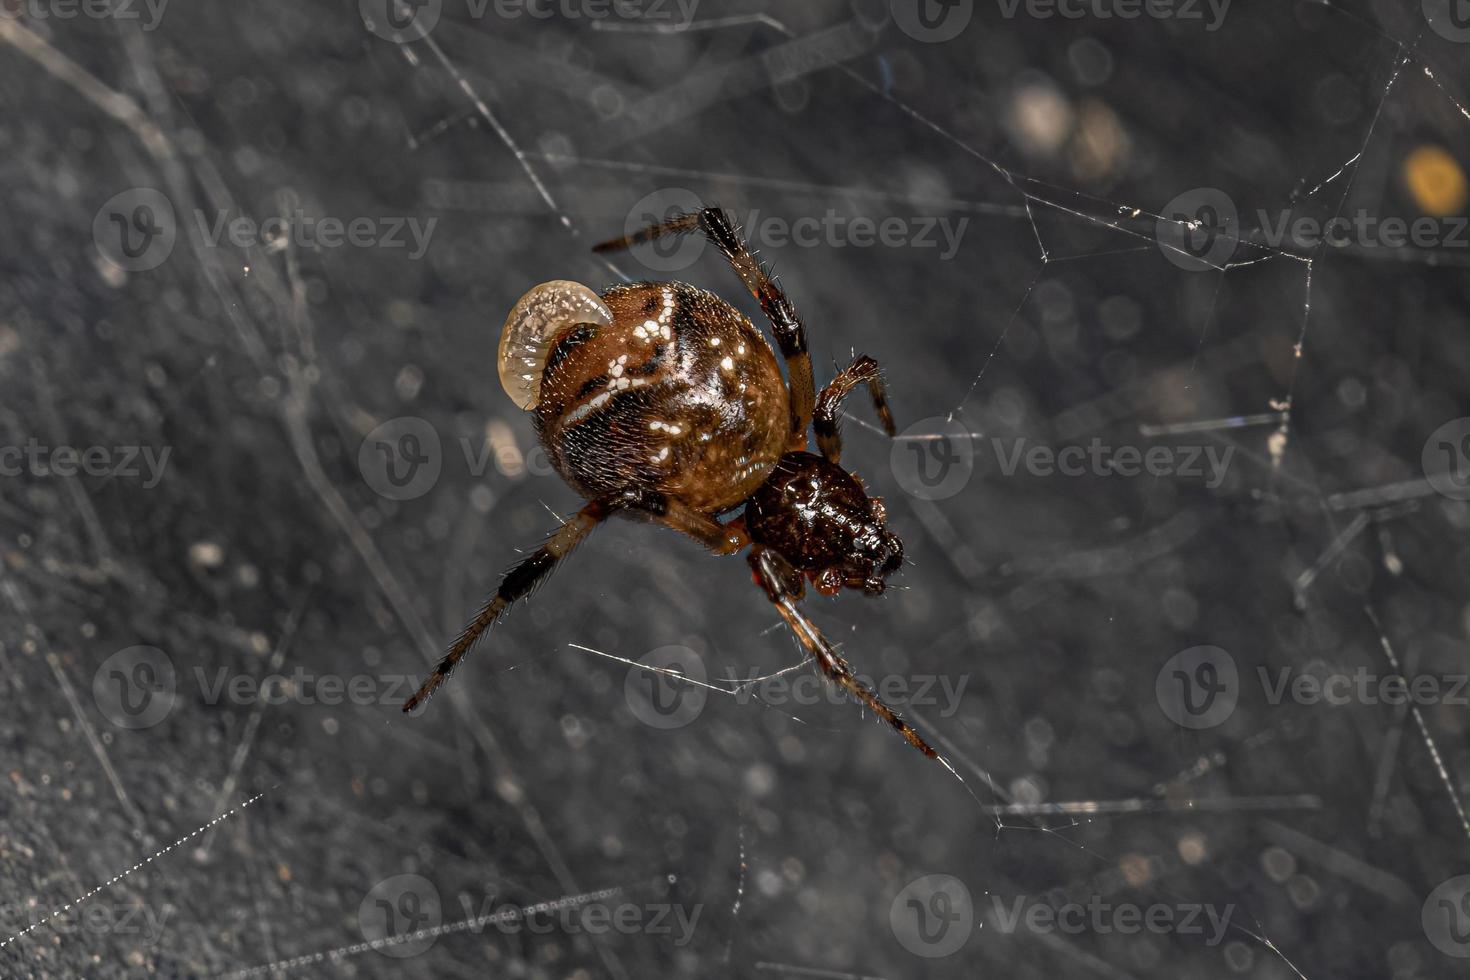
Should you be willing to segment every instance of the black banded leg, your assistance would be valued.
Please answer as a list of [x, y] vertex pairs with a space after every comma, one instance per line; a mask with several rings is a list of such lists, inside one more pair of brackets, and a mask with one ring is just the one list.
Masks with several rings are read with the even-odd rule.
[[815, 385], [805, 328], [792, 303], [764, 265], [752, 254], [725, 212], [717, 208], [706, 208], [700, 214], [700, 224], [708, 238], [720, 249], [750, 292], [759, 302], [769, 322], [787, 366], [790, 380], [792, 437], [791, 449], [805, 449], [807, 441], [806, 431], [811, 421], [815, 398]]
[[937, 758], [937, 753], [920, 735], [856, 677], [847, 663], [797, 604], [804, 592], [804, 584], [800, 572], [778, 553], [772, 550], [758, 547], [750, 553], [748, 559], [755, 573], [756, 582], [762, 587], [800, 643], [815, 660], [828, 679], [852, 695], [890, 725], [911, 745], [929, 758]]
[[831, 462], [839, 463], [841, 453], [841, 440], [838, 418], [843, 401], [858, 384], [866, 383], [882, 426], [889, 437], [896, 436], [896, 428], [887, 400], [878, 363], [870, 357], [861, 355], [824, 387], [817, 401], [813, 419], [813, 425], [818, 445], [823, 455]]
[[807, 443], [806, 430], [811, 421], [815, 400], [815, 385], [804, 325], [791, 302], [763, 264], [753, 255], [724, 211], [712, 207], [678, 215], [636, 233], [596, 245], [593, 250], [598, 253], [621, 250], [668, 235], [680, 235], [698, 228], [719, 248], [752, 295], [758, 300], [769, 322], [787, 366], [790, 380], [791, 449], [804, 449]]
[[592, 249], [595, 253], [620, 251], [664, 237], [682, 235], [699, 227], [701, 212], [683, 212], [667, 219], [661, 223], [652, 225], [637, 232], [594, 245]]
[[428, 699], [446, 679], [482, 635], [518, 600], [526, 596], [553, 571], [557, 564], [600, 523], [612, 512], [613, 507], [605, 503], [594, 502], [588, 504], [559, 528], [541, 548], [518, 563], [507, 572], [495, 594], [466, 626], [420, 689], [404, 704], [403, 711], [410, 712]]

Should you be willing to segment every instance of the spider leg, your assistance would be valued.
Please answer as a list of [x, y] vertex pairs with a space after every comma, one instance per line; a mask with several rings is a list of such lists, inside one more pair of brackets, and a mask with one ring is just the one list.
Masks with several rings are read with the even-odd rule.
[[465, 627], [448, 651], [419, 689], [403, 706], [404, 713], [411, 712], [433, 694], [480, 638], [509, 608], [514, 602], [526, 596], [552, 572], [558, 563], [600, 523], [612, 513], [614, 506], [603, 502], [594, 502], [586, 505], [552, 534], [543, 546], [511, 568], [505, 575], [497, 591]]
[[838, 416], [842, 403], [858, 384], [866, 382], [880, 421], [887, 435], [891, 437], [896, 436], [896, 428], [888, 403], [878, 363], [870, 357], [861, 354], [822, 389], [815, 407], [813, 425], [818, 445], [822, 453], [830, 462], [839, 463], [841, 453], [841, 439]]
[[678, 498], [654, 491], [641, 491], [635, 495], [631, 494], [624, 501], [624, 513], [629, 516], [639, 515], [692, 538], [717, 555], [735, 554], [751, 542], [741, 516], [723, 524], [713, 516], [692, 507]]
[[772, 549], [756, 547], [748, 557], [756, 579], [804, 648], [815, 660], [828, 679], [857, 698], [880, 718], [887, 722], [911, 745], [929, 758], [937, 758], [937, 753], [913, 728], [856, 677], [847, 663], [796, 603], [805, 591], [801, 573], [785, 558]]
[[803, 450], [807, 443], [806, 431], [811, 422], [815, 399], [815, 385], [805, 328], [794, 306], [766, 267], [753, 255], [726, 213], [722, 209], [710, 207], [677, 215], [641, 231], [594, 246], [593, 251], [599, 253], [621, 250], [668, 235], [680, 235], [698, 228], [719, 248], [749, 291], [758, 301], [770, 324], [788, 369], [790, 394], [791, 450]]

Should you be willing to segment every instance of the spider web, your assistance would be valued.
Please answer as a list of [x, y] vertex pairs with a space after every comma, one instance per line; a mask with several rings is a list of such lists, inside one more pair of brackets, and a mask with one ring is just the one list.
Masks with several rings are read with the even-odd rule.
[[[230, 878], [150, 955], [202, 972], [288, 973], [320, 965], [385, 977], [400, 966], [341, 923], [377, 879], [417, 868], [465, 915], [405, 938], [437, 940], [423, 961], [438, 974], [488, 962], [559, 973], [899, 977], [917, 969], [886, 924], [894, 895], [920, 874], [952, 874], [971, 889], [978, 928], [959, 954], [922, 962], [930, 975], [1095, 976], [1452, 976], [1455, 964], [1426, 940], [1419, 907], [1440, 880], [1465, 872], [1470, 841], [1463, 708], [1266, 704], [1251, 681], [1227, 722], [1197, 732], [1170, 723], [1155, 701], [1155, 676], [1173, 653], [1205, 643], [1229, 650], [1243, 677], [1283, 667], [1447, 675], [1466, 671], [1462, 540], [1470, 512], [1423, 480], [1419, 453], [1430, 433], [1464, 411], [1466, 251], [1455, 246], [1329, 247], [1272, 237], [1278, 217], [1414, 214], [1404, 160], [1426, 145], [1470, 161], [1464, 45], [1443, 39], [1413, 3], [1313, 3], [1230, 10], [1217, 30], [1171, 20], [1009, 19], [981, 6], [959, 38], [933, 44], [907, 35], [878, 3], [723, 4], [675, 30], [647, 18], [445, 19], [409, 44], [362, 36], [353, 5], [234, 22], [249, 53], [285, 38], [288, 52], [267, 76], [210, 33], [206, 48], [300, 118], [198, 71], [177, 34], [4, 37], [105, 118], [130, 183], [165, 185], [176, 205], [288, 212], [299, 198], [367, 214], [430, 210], [444, 220], [424, 264], [266, 248], [248, 263], [197, 246], [137, 303], [180, 325], [186, 351], [170, 355], [168, 331], [141, 332], [140, 349], [178, 379], [160, 414], [177, 420], [199, 400], [280, 428], [217, 438], [299, 489], [271, 498], [269, 541], [253, 541], [255, 505], [193, 530], [278, 571], [267, 595], [207, 602], [208, 590], [131, 586], [154, 628], [181, 645], [212, 636], [203, 663], [236, 659], [261, 646], [235, 623], [259, 624], [277, 654], [345, 672], [356, 656], [426, 664], [516, 547], [527, 547], [571, 497], [534, 469], [530, 428], [494, 403], [490, 324], [530, 282], [664, 277], [632, 256], [598, 260], [587, 245], [620, 232], [639, 199], [689, 193], [735, 212], [804, 312], [821, 383], [857, 349], [881, 360], [905, 432], [895, 453], [851, 402], [844, 460], [886, 499], [912, 563], [882, 602], [807, 603], [858, 670], [876, 678], [967, 677], [959, 704], [907, 710], [946, 758], [932, 766], [847, 704], [793, 705], [752, 690], [810, 670], [754, 590], [733, 590], [732, 571], [643, 528], [607, 527], [447, 687], [438, 723], [346, 713], [356, 747], [321, 733], [319, 715], [262, 723], [263, 710], [181, 716], [169, 732], [214, 732], [212, 759], [179, 758], [188, 818], [164, 830], [146, 792], [156, 741], [99, 739], [55, 655], [34, 676], [54, 677], [123, 830], [94, 845], [59, 799], [29, 804], [35, 850], [74, 871], [16, 894], [76, 898], [269, 786], [270, 830], [242, 813], [218, 868], [205, 845], [138, 889], [143, 901], [182, 901]], [[85, 568], [159, 568], [161, 559], [124, 528], [159, 500], [91, 501], [82, 490], [75, 521], [40, 522], [37, 496], [5, 502], [59, 563], [5, 591], [34, 653], [64, 631], [66, 607], [125, 587]], [[674, 895], [705, 912], [687, 947], [646, 936], [552, 937], [518, 948], [482, 934], [484, 881], [519, 905], [609, 893]], [[351, 454], [376, 421], [405, 413], [431, 418], [447, 444], [484, 433], [500, 464], [480, 478], [451, 472], [420, 502], [386, 503], [364, 486]], [[1219, 945], [1185, 934], [1002, 934], [986, 900], [1023, 895], [1237, 908]], [[1230, 448], [1234, 462], [1217, 487], [1181, 476], [1004, 474], [993, 440], [1062, 446], [1099, 438], [1117, 445]], [[664, 676], [712, 695], [698, 720], [672, 733], [631, 720], [620, 695], [625, 672], [666, 643], [700, 651], [711, 677]], [[966, 222], [951, 257], [923, 244], [781, 243], [772, 218]], [[964, 488], [941, 500], [905, 492], [905, 449], [964, 441], [975, 457]], [[75, 417], [56, 398], [78, 392], [85, 355], [68, 356], [40, 391], [57, 427], [102, 426], [95, 403]], [[677, 275], [717, 290], [760, 319], [713, 254]], [[205, 463], [166, 498], [172, 507], [221, 485], [229, 467]], [[1239, 222], [1201, 230], [1197, 189], [1223, 191]], [[28, 344], [72, 311], [50, 307], [18, 325]], [[82, 595], [28, 605], [22, 592], [60, 585]], [[101, 602], [89, 604], [107, 636], [127, 633]], [[374, 156], [352, 160], [309, 123]], [[250, 166], [248, 152], [280, 155], [285, 171]], [[64, 736], [37, 754], [71, 755]], [[1225, 238], [1224, 258], [1193, 248]]]

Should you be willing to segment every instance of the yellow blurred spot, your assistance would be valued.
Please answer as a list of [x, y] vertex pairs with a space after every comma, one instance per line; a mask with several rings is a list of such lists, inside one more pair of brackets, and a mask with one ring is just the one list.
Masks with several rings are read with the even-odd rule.
[[1404, 181], [1421, 211], [1430, 216], [1441, 217], [1458, 213], [1464, 208], [1467, 200], [1467, 181], [1464, 171], [1456, 160], [1442, 147], [1426, 145], [1414, 150], [1405, 161], [1403, 169]]
[[1148, 883], [1152, 877], [1152, 870], [1149, 858], [1136, 854], [1127, 854], [1119, 861], [1120, 869], [1129, 885], [1136, 888]]
[[1126, 161], [1129, 142], [1121, 121], [1109, 106], [1096, 100], [1086, 100], [1081, 105], [1076, 129], [1071, 145], [1073, 171], [1079, 179], [1093, 181], [1107, 178], [1118, 172]]
[[1048, 156], [1058, 151], [1063, 145], [1074, 127], [1074, 110], [1064, 96], [1051, 84], [1035, 83], [1021, 87], [1012, 100], [1009, 123], [1013, 138], [1027, 153], [1040, 156]]
[[497, 419], [489, 419], [486, 424], [486, 434], [498, 469], [507, 476], [514, 478], [520, 478], [525, 472], [525, 459], [518, 446], [511, 428], [505, 423]]

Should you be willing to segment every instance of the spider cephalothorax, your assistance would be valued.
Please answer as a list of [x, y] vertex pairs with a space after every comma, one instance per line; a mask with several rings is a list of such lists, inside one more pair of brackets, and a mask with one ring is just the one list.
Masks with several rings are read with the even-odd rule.
[[[705, 208], [596, 248], [605, 252], [666, 235], [700, 230], [720, 249], [765, 312], [786, 363], [790, 383], [784, 381], [774, 351], [750, 321], [718, 296], [679, 282], [616, 285], [599, 294], [575, 281], [552, 281], [533, 288], [514, 306], [502, 332], [498, 360], [501, 383], [515, 404], [532, 413], [539, 437], [555, 470], [589, 502], [534, 553], [514, 567], [404, 710], [411, 711], [431, 695], [484, 632], [517, 600], [527, 595], [596, 525], [614, 513], [664, 524], [725, 555], [750, 547], [748, 559], [756, 581], [825, 674], [896, 728], [914, 746], [932, 758], [934, 749], [863, 684], [797, 604], [809, 578], [820, 593], [832, 595], [847, 587], [878, 595], [903, 561], [902, 543], [887, 526], [884, 509], [842, 465], [837, 419], [843, 399], [857, 386], [866, 384], [887, 434], [895, 433], [876, 361], [860, 355], [816, 395], [804, 327], [784, 293], [746, 247], [723, 212]], [[814, 432], [820, 455], [808, 452], [808, 429]], [[743, 515], [722, 523], [719, 518], [744, 504]]]
[[833, 596], [845, 586], [876, 595], [884, 591], [886, 577], [902, 565], [903, 551], [901, 540], [886, 527], [886, 514], [881, 499], [868, 497], [859, 481], [837, 464], [805, 451], [784, 454], [769, 478], [749, 497], [744, 514], [745, 529], [754, 543], [774, 548], [810, 577], [818, 592]]

